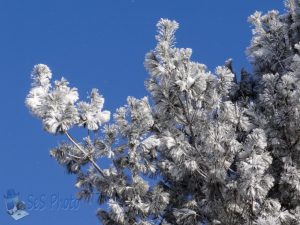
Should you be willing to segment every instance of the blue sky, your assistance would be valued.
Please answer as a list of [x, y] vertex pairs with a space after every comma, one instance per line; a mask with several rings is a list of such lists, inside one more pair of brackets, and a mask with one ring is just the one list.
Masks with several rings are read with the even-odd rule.
[[[156, 22], [161, 18], [175, 19], [181, 24], [177, 36], [178, 47], [189, 47], [193, 49], [193, 59], [207, 65], [211, 71], [218, 65], [222, 65], [226, 59], [233, 58], [235, 69], [238, 73], [242, 67], [250, 68], [244, 52], [251, 39], [251, 29], [246, 18], [256, 10], [266, 12], [272, 9], [284, 11], [282, 0], [234, 0], [226, 1], [196, 0], [91, 0], [87, 1], [69, 0], [0, 0], [0, 46], [1, 108], [0, 112], [1, 124], [0, 134], [1, 140], [0, 187], [0, 197], [4, 194], [8, 188], [15, 188], [31, 208], [30, 216], [16, 222], [6, 214], [3, 198], [0, 199], [0, 224], [39, 225], [67, 224], [78, 225], [87, 224], [92, 225], [100, 224], [95, 216], [97, 205], [93, 203], [80, 203], [78, 210], [64, 210], [62, 205], [55, 205], [54, 198], [67, 201], [73, 199], [76, 192], [74, 185], [74, 177], [68, 175], [49, 155], [49, 149], [57, 145], [60, 138], [48, 134], [43, 131], [40, 122], [29, 114], [24, 105], [24, 100], [30, 87], [30, 75], [33, 65], [40, 63], [48, 64], [54, 73], [54, 78], [66, 77], [72, 85], [78, 88], [83, 99], [93, 87], [98, 88], [106, 99], [105, 108], [113, 112], [118, 107], [124, 104], [128, 95], [139, 97], [147, 95], [143, 84], [148, 75], [143, 66], [144, 54], [155, 46]], [[36, 200], [36, 207], [42, 207], [42, 210], [34, 209], [32, 200]]]

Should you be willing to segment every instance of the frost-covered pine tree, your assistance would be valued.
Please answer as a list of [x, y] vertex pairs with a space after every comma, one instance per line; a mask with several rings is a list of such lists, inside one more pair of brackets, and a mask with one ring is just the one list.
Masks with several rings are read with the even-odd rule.
[[[77, 176], [78, 199], [91, 200], [93, 196], [97, 196], [100, 208], [97, 214], [104, 225], [148, 225], [152, 224], [169, 225], [246, 225], [250, 224], [263, 225], [290, 225], [300, 223], [300, 47], [300, 0], [286, 1], [287, 12], [281, 16], [277, 11], [271, 11], [265, 15], [257, 12], [248, 19], [254, 26], [252, 43], [248, 51], [254, 70], [253, 75], [242, 70], [240, 82], [234, 75], [231, 60], [226, 61], [224, 66], [217, 67], [214, 73], [207, 70], [206, 66], [191, 60], [192, 50], [188, 48], [176, 48], [175, 33], [178, 28], [178, 22], [162, 19], [158, 23], [157, 46], [145, 56], [145, 65], [151, 77], [145, 83], [150, 96], [139, 99], [128, 97], [126, 105], [116, 110], [110, 123], [110, 112], [103, 110], [104, 100], [96, 88], [92, 90], [88, 102], [79, 100], [77, 89], [69, 87], [69, 83], [63, 78], [59, 81], [52, 82], [52, 73], [46, 65], [40, 64], [35, 66], [32, 73], [32, 87], [26, 99], [26, 104], [31, 112], [42, 121], [44, 129], [49, 133], [65, 135], [67, 139], [49, 153], [69, 172]], [[71, 130], [77, 128], [87, 130], [87, 136], [77, 141], [71, 134]], [[103, 169], [99, 161], [102, 157], [112, 163], [108, 169]], [[101, 206], [106, 203], [110, 206], [107, 210]]]
[[[286, 210], [283, 215], [285, 217], [291, 217], [287, 214], [288, 210], [294, 214], [300, 224], [299, 214], [300, 206], [300, 145], [300, 84], [299, 80], [300, 76], [300, 15], [300, 0], [290, 0], [286, 2], [287, 14], [280, 15], [278, 11], [271, 11], [264, 15], [257, 12], [249, 18], [250, 22], [254, 25], [253, 38], [250, 46], [248, 52], [255, 71], [254, 76], [254, 90], [256, 97], [256, 106], [253, 117], [256, 124], [260, 124], [267, 136], [267, 149], [273, 158], [273, 162], [270, 168], [270, 172], [275, 180], [274, 185], [268, 194], [276, 203], [281, 210], [279, 214]], [[276, 219], [276, 224], [280, 224], [281, 219]]]

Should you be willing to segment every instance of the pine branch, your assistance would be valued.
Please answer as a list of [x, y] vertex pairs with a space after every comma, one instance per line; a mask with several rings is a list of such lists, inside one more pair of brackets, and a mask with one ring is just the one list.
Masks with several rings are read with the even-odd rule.
[[92, 156], [85, 151], [74, 139], [67, 131], [64, 132], [65, 134], [68, 138], [85, 156], [92, 164], [97, 171], [103, 176], [104, 179], [105, 177], [105, 176], [102, 170], [94, 160]]

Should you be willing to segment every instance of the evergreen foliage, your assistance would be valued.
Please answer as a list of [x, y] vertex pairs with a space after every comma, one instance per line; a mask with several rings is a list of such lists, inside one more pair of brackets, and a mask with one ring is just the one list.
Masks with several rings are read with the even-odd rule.
[[[288, 0], [286, 4], [287, 12], [281, 15], [276, 11], [271, 11], [264, 15], [258, 11], [248, 18], [253, 25], [253, 38], [247, 52], [253, 67], [253, 74], [242, 69], [240, 82], [232, 71], [232, 60], [226, 61], [224, 66], [217, 67], [214, 73], [207, 70], [206, 66], [191, 60], [192, 50], [188, 48], [177, 48], [175, 41], [175, 33], [179, 26], [177, 22], [163, 19], [157, 23], [157, 47], [145, 55], [145, 66], [150, 75], [145, 84], [150, 96], [140, 99], [128, 96], [126, 105], [117, 109], [113, 116], [113, 122], [109, 123], [110, 112], [103, 110], [104, 100], [97, 89], [93, 89], [89, 97], [91, 102], [79, 101], [77, 89], [69, 87], [69, 83], [63, 78], [52, 83], [52, 73], [46, 65], [40, 64], [35, 66], [32, 73], [32, 87], [26, 99], [26, 104], [33, 115], [41, 119], [44, 128], [48, 133], [65, 135], [68, 140], [51, 150], [51, 154], [60, 164], [77, 177], [78, 198], [89, 201], [96, 194], [100, 205], [108, 202], [109, 210], [100, 208], [97, 214], [104, 225], [149, 225], [153, 224], [168, 225], [221, 225], [286, 225], [299, 224], [300, 218], [300, 0]], [[79, 141], [70, 135], [70, 130], [77, 127], [88, 130], [88, 135]], [[109, 169], [102, 169], [98, 162], [99, 158], [105, 158], [111, 162]]]

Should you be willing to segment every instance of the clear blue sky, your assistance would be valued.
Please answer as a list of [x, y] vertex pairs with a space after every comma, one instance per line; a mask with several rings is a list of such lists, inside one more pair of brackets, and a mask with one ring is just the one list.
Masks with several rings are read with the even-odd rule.
[[30, 73], [34, 64], [43, 63], [49, 65], [57, 79], [64, 75], [71, 84], [79, 89], [82, 99], [94, 87], [99, 88], [106, 100], [105, 108], [114, 112], [116, 108], [124, 104], [128, 95], [139, 97], [146, 95], [144, 84], [147, 74], [143, 66], [144, 54], [155, 46], [156, 22], [161, 18], [175, 19], [181, 24], [177, 36], [177, 42], [179, 47], [189, 47], [193, 49], [193, 59], [206, 64], [212, 71], [218, 65], [222, 65], [226, 59], [233, 58], [236, 72], [244, 66], [250, 68], [244, 52], [250, 41], [251, 35], [250, 26], [247, 22], [247, 17], [256, 10], [267, 11], [273, 9], [277, 9], [283, 12], [283, 4], [281, 0], [231, 0], [227, 1], [197, 0], [90, 0], [0, 0], [0, 45], [1, 109], [0, 113], [1, 121], [0, 136], [1, 140], [0, 197], [11, 187], [19, 191], [23, 200], [27, 201], [44, 196], [43, 201], [46, 205], [42, 211], [30, 210], [30, 216], [16, 222], [6, 214], [3, 198], [0, 198], [0, 224], [39, 225], [60, 225], [64, 224], [81, 225], [85, 224], [94, 225], [99, 224], [95, 214], [98, 205], [81, 203], [78, 211], [51, 209], [51, 196], [59, 194], [60, 199], [68, 199], [75, 194], [74, 177], [68, 175], [49, 155], [49, 149], [57, 144], [59, 138], [43, 132], [39, 121], [30, 115], [24, 105], [24, 100], [30, 87]]

